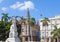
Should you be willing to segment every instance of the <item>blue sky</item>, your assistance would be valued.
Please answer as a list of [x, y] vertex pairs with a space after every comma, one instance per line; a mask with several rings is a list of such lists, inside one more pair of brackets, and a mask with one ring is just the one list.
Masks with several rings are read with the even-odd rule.
[[[26, 17], [27, 9], [28, 7], [30, 9], [30, 13], [31, 17], [33, 17], [37, 20], [39, 20], [44, 17], [46, 17], [50, 18], [60, 14], [60, 0], [0, 0], [0, 20], [2, 15], [1, 13], [8, 13], [10, 17], [11, 16], [22, 16]], [[42, 14], [42, 16], [39, 15]]]

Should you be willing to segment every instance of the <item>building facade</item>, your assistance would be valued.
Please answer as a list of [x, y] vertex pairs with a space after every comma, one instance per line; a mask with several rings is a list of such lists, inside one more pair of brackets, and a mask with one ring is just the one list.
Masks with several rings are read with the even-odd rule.
[[28, 23], [29, 18], [30, 20], [30, 14], [28, 9], [26, 16], [26, 18], [25, 22], [23, 22], [21, 26], [22, 28], [21, 29], [21, 33], [22, 41], [25, 42], [35, 41], [36, 42], [38, 41], [38, 32], [40, 29], [40, 27], [38, 23], [39, 22], [35, 22], [33, 27], [31, 27]]
[[41, 20], [43, 20], [42, 18], [40, 21], [40, 31], [41, 42], [55, 42], [55, 41], [52, 36], [54, 35], [51, 35], [51, 33], [54, 29], [54, 25], [57, 25], [58, 29], [60, 26], [60, 15], [57, 15], [59, 16], [55, 16], [54, 18], [49, 18], [50, 22], [48, 22], [48, 26], [47, 27], [43, 26], [43, 22], [42, 24]]

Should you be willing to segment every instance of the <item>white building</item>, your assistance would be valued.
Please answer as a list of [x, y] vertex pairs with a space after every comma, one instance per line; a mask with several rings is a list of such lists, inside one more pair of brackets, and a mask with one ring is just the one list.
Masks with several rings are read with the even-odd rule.
[[[47, 27], [44, 27], [41, 21], [40, 24], [40, 33], [41, 35], [40, 34], [41, 40], [41, 42], [54, 42], [54, 39], [52, 39], [51, 31], [52, 32], [54, 28], [54, 25], [57, 25], [58, 29], [60, 26], [60, 15], [57, 15], [59, 16], [55, 16], [54, 18], [49, 18], [50, 22], [49, 22]], [[42, 18], [40, 21], [43, 20]], [[43, 38], [46, 37], [46, 39]]]

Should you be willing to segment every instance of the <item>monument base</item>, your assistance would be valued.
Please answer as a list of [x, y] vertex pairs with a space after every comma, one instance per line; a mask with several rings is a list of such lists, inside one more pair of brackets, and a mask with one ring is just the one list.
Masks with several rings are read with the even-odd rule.
[[4, 42], [21, 42], [19, 38], [9, 38]]

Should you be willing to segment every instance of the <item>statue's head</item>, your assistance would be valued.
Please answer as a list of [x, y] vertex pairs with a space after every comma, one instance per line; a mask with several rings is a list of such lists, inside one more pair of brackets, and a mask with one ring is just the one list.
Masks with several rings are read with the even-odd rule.
[[12, 17], [12, 24], [16, 23], [16, 21], [15, 17]]

